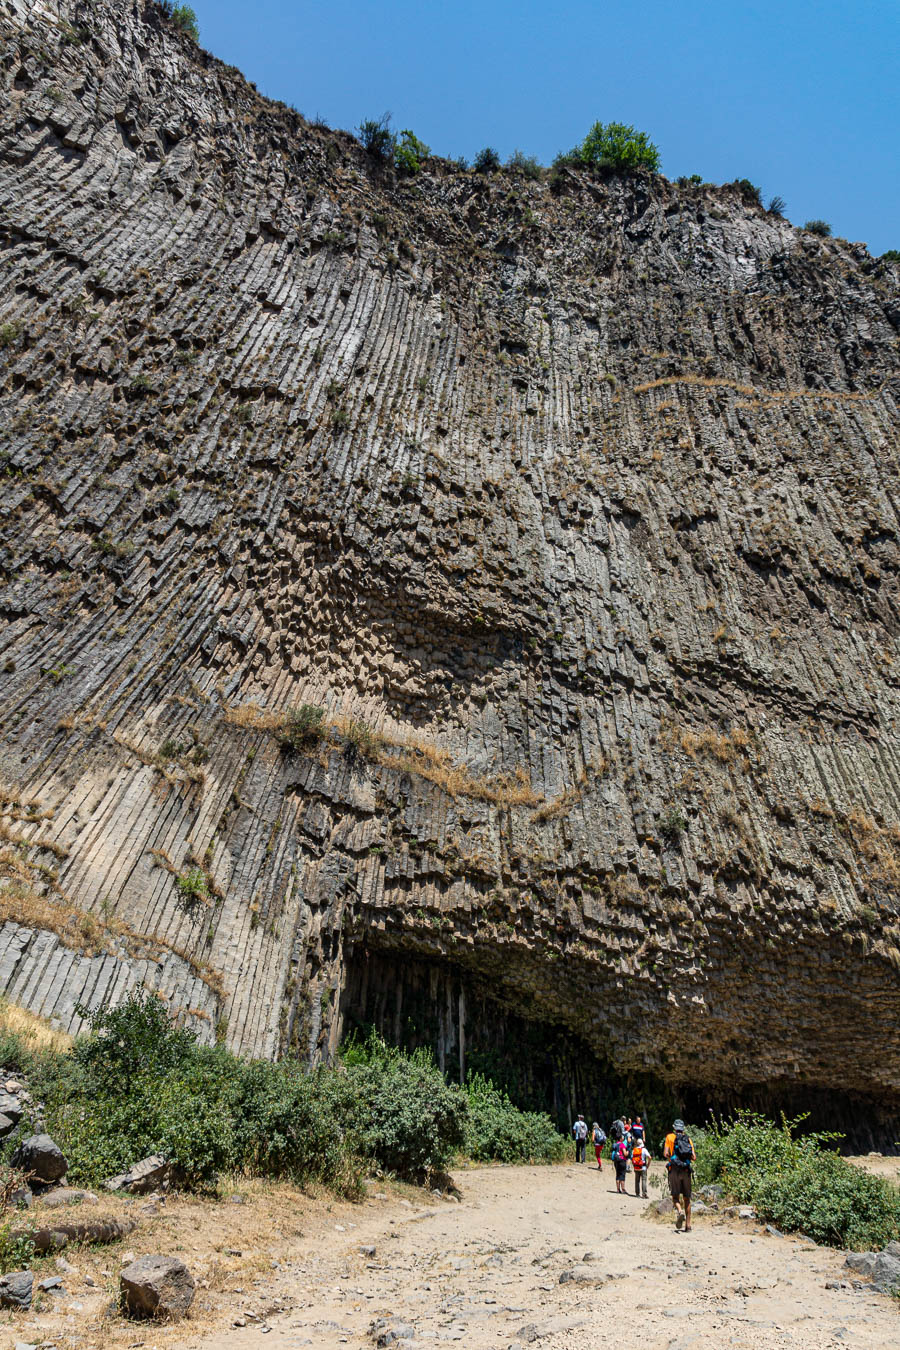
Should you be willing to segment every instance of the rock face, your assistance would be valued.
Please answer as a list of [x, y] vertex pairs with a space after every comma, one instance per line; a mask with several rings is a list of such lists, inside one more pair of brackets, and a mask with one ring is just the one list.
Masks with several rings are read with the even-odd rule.
[[67, 1159], [53, 1139], [48, 1134], [38, 1134], [28, 1136], [20, 1141], [10, 1159], [11, 1165], [31, 1175], [30, 1180], [32, 1187], [36, 1185], [42, 1186], [60, 1181], [68, 1171]]
[[375, 1021], [394, 1037], [413, 1022], [449, 1067], [533, 1024], [618, 1065], [724, 1098], [839, 1092], [894, 1139], [900, 1093], [900, 921], [900, 764], [897, 753], [899, 270], [854, 244], [807, 235], [726, 189], [562, 172], [553, 183], [465, 172], [436, 160], [407, 180], [371, 163], [355, 142], [273, 104], [170, 26], [152, 3], [6, 0], [0, 11], [3, 131], [0, 147], [0, 419], [4, 428], [0, 531], [0, 765], [4, 786], [0, 990], [77, 1031], [75, 1004], [154, 985], [200, 1033], [255, 1055], [329, 1056], [351, 1018]]
[[183, 1316], [190, 1307], [194, 1297], [195, 1283], [186, 1266], [176, 1258], [147, 1254], [130, 1263], [120, 1274], [120, 1287], [123, 1306], [130, 1315], [137, 1317], [175, 1318]]
[[23, 1310], [30, 1309], [32, 1302], [34, 1277], [31, 1271], [21, 1271], [6, 1274], [0, 1278], [0, 1308]]

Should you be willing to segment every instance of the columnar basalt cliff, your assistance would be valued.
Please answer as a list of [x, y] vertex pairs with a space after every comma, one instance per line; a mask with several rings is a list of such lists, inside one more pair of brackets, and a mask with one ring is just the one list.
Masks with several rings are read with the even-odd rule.
[[725, 188], [562, 171], [553, 182], [467, 172], [435, 159], [405, 180], [371, 163], [356, 141], [268, 101], [140, 0], [1, 0], [0, 446], [0, 776], [0, 990], [75, 1029], [77, 1002], [116, 998], [141, 981], [159, 989], [202, 1033], [253, 1055], [329, 1056], [350, 1018], [373, 1020], [401, 1037], [411, 1009], [429, 1007], [436, 1044], [449, 1067], [507, 1015], [567, 1031], [617, 1063], [717, 1097], [826, 1089], [900, 1112], [900, 759], [898, 745], [900, 274], [859, 245], [807, 235]]

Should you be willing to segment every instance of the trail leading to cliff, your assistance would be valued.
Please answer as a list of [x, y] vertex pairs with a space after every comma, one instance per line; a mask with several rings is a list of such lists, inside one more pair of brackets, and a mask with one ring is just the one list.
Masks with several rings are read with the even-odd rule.
[[721, 1216], [702, 1216], [690, 1235], [677, 1235], [671, 1225], [643, 1218], [645, 1202], [615, 1194], [611, 1172], [572, 1167], [479, 1169], [461, 1175], [462, 1204], [373, 1203], [341, 1213], [327, 1212], [257, 1288], [235, 1299], [234, 1327], [201, 1341], [186, 1335], [180, 1344], [204, 1350], [256, 1350], [264, 1346], [367, 1347], [393, 1335], [420, 1343], [457, 1343], [473, 1349], [538, 1343], [547, 1350], [642, 1346], [643, 1350], [697, 1350], [724, 1346], [758, 1350], [819, 1350], [851, 1346], [877, 1350], [898, 1344], [900, 1314], [889, 1298], [851, 1285], [842, 1254], [790, 1237], [778, 1237]]

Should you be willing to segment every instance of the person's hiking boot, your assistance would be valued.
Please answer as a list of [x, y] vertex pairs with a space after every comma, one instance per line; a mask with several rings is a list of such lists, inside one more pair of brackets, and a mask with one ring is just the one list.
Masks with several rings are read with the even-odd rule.
[[682, 1211], [679, 1208], [676, 1212], [676, 1231], [682, 1231], [685, 1224], [685, 1217]]

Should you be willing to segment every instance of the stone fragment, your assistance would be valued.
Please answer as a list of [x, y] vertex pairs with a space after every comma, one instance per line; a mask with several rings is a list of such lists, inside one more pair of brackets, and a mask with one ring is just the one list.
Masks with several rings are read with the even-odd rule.
[[22, 1139], [9, 1160], [12, 1166], [32, 1175], [31, 1186], [44, 1185], [59, 1181], [65, 1176], [68, 1169], [68, 1163], [62, 1151], [48, 1134], [35, 1134]]
[[31, 1271], [20, 1271], [6, 1274], [0, 1278], [0, 1308], [19, 1309], [26, 1310], [30, 1309], [32, 1302], [34, 1277]]
[[23, 1106], [18, 1096], [8, 1092], [0, 1092], [0, 1115], [5, 1116], [13, 1122], [13, 1125], [17, 1124], [21, 1118], [23, 1113]]
[[171, 1174], [171, 1165], [162, 1155], [152, 1155], [132, 1165], [127, 1172], [111, 1178], [104, 1183], [106, 1189], [110, 1191], [125, 1190], [132, 1194], [143, 1194], [154, 1190], [167, 1183]]
[[576, 1267], [562, 1271], [559, 1277], [559, 1284], [573, 1283], [600, 1287], [609, 1281], [607, 1275], [599, 1271], [587, 1270], [583, 1268]]
[[123, 1309], [133, 1317], [177, 1318], [184, 1316], [193, 1302], [195, 1287], [194, 1281], [187, 1267], [176, 1258], [159, 1255], [145, 1255], [130, 1263], [120, 1274], [120, 1292]]

